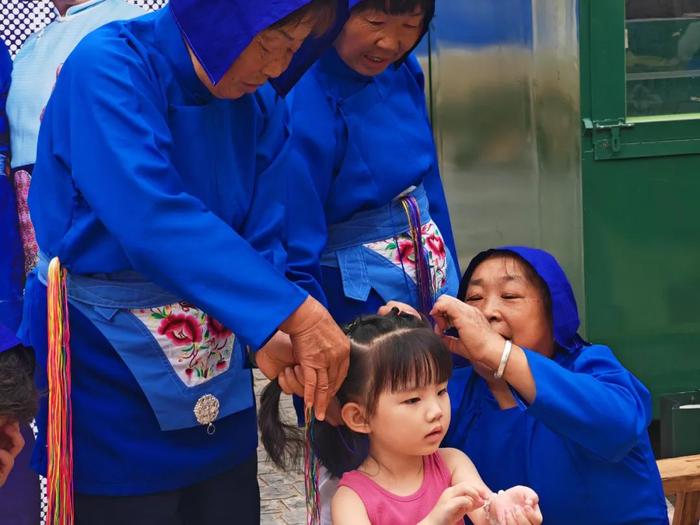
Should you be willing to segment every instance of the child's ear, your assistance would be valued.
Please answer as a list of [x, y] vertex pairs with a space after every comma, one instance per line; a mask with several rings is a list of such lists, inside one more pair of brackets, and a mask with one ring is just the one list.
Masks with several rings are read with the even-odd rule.
[[364, 410], [358, 403], [352, 402], [344, 404], [341, 410], [341, 417], [346, 426], [351, 430], [358, 433], [368, 434], [370, 431], [370, 427]]

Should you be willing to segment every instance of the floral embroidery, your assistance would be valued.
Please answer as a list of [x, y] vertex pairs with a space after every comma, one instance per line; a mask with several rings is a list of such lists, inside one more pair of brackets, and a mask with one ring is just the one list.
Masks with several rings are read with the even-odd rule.
[[24, 265], [25, 273], [29, 273], [36, 265], [38, 261], [38, 247], [33, 226], [30, 217], [28, 202], [28, 196], [31, 180], [31, 176], [29, 172], [25, 170], [19, 170], [15, 172], [14, 177], [18, 217], [20, 234], [24, 253]]
[[[444, 240], [436, 224], [431, 221], [422, 226], [421, 230], [422, 242], [427, 255], [432, 277], [433, 290], [439, 291], [447, 284], [447, 254]], [[414, 247], [410, 234], [406, 232], [394, 238], [367, 244], [364, 246], [381, 255], [403, 269], [415, 283], [416, 277], [416, 267]]]
[[158, 343], [175, 371], [186, 386], [193, 387], [201, 384], [228, 370], [234, 347], [235, 335], [221, 323], [189, 303], [181, 302], [170, 305], [148, 309], [135, 309], [131, 311], [147, 328]]

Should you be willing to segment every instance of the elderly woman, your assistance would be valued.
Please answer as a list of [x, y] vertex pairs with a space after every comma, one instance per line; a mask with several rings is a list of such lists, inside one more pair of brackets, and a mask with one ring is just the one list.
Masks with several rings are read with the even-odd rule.
[[[29, 201], [41, 257], [36, 271], [28, 279], [22, 335], [37, 351], [39, 388], [46, 389], [51, 380], [48, 403], [44, 398], [38, 415], [39, 437], [34, 461], [49, 473], [49, 510], [55, 522], [70, 522], [71, 473], [75, 492], [75, 518], [78, 523], [218, 524], [259, 522], [259, 498], [256, 474], [256, 418], [250, 372], [244, 365], [244, 348], [255, 352], [279, 329], [291, 336], [295, 362], [302, 364], [309, 387], [307, 399], [322, 420], [327, 400], [346, 374], [349, 343], [323, 307], [286, 278], [282, 248], [284, 185], [273, 168], [287, 140], [287, 113], [281, 100], [268, 84], [290, 66], [303, 69], [308, 63], [291, 60], [302, 45], [324, 42], [307, 36], [324, 34], [341, 2], [325, 0], [172, 0], [165, 8], [137, 19], [105, 25], [83, 39], [63, 65], [42, 123]], [[61, 275], [58, 260], [66, 276], [71, 359], [50, 354], [47, 339], [47, 283]], [[72, 380], [71, 407], [59, 394]], [[73, 442], [63, 439], [73, 427]], [[72, 371], [60, 368], [69, 361]]]
[[452, 351], [470, 360], [471, 366], [456, 370], [449, 384], [453, 415], [451, 427], [443, 445], [462, 449], [470, 456], [486, 483], [494, 487], [524, 484], [538, 492], [545, 523], [573, 525], [659, 525], [668, 523], [661, 481], [646, 431], [651, 417], [651, 398], [646, 388], [621, 365], [607, 346], [587, 343], [577, 333], [579, 319], [572, 289], [561, 267], [551, 255], [538, 249], [507, 247], [480, 252], [471, 262], [461, 282], [459, 300], [449, 297], [439, 298], [433, 311], [441, 333], [451, 325], [458, 331], [459, 338], [444, 336]]
[[324, 303], [338, 323], [348, 322], [365, 313], [372, 313], [389, 300], [400, 300], [428, 313], [436, 297], [444, 293], [457, 294], [459, 272], [453, 260], [454, 242], [423, 90], [424, 77], [417, 60], [411, 53], [426, 31], [435, 10], [435, 0], [353, 0], [352, 11], [333, 47], [321, 57], [291, 93], [292, 141], [306, 169], [290, 169], [288, 219], [291, 278]]

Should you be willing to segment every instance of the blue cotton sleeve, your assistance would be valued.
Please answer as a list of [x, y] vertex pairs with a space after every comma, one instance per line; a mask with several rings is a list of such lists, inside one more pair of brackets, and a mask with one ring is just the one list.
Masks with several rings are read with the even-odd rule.
[[336, 121], [326, 106], [314, 99], [318, 96], [323, 96], [322, 92], [308, 86], [309, 82], [302, 82], [290, 96], [292, 134], [285, 167], [287, 184], [286, 239], [288, 254], [288, 278], [325, 305], [327, 301], [321, 285], [320, 257], [326, 245], [328, 233], [325, 206], [336, 170], [336, 154], [339, 132]]
[[[457, 267], [457, 274], [461, 273], [458, 266], [458, 257], [449, 212], [439, 168], [439, 163], [436, 158], [433, 170], [425, 176], [423, 183], [428, 197], [430, 212], [431, 217], [437, 225], [453, 257], [454, 262]], [[428, 123], [430, 120], [425, 99], [425, 77], [419, 62], [415, 56], [411, 55], [406, 61], [406, 65], [420, 87], [420, 92], [421, 96], [416, 102], [417, 107], [421, 108]]]
[[[235, 332], [244, 343], [258, 349], [276, 329], [304, 300], [307, 294], [291, 283], [252, 244], [263, 244], [266, 233], [256, 230], [261, 221], [250, 217], [238, 232], [213, 212], [198, 198], [186, 190], [183, 181], [171, 162], [173, 143], [166, 117], [167, 105], [159, 83], [130, 47], [92, 45], [88, 37], [76, 50], [65, 64], [46, 112], [40, 135], [41, 153], [34, 176], [42, 178], [42, 192], [51, 191], [51, 177], [72, 177], [71, 182], [110, 235], [118, 241], [133, 268], [166, 289], [201, 308]], [[70, 254], [70, 239], [55, 232], [57, 228], [70, 229], [61, 216], [54, 217], [40, 206], [32, 206], [36, 224], [53, 228], [53, 235], [42, 235], [44, 228], [37, 226], [38, 243], [49, 256]], [[251, 212], [262, 209], [272, 181], [262, 174], [254, 193]], [[70, 164], [69, 172], [59, 170], [59, 164]]]
[[6, 110], [6, 104], [11, 81], [12, 63], [9, 52], [4, 44], [0, 40], [0, 175], [4, 174], [8, 164], [10, 147], [9, 136], [9, 125]]
[[525, 351], [536, 386], [536, 399], [527, 409], [528, 413], [546, 424], [550, 429], [608, 461], [620, 461], [637, 444], [640, 437], [646, 431], [651, 419], [651, 398], [647, 389], [628, 371], [618, 361], [609, 348], [599, 345], [585, 347], [569, 371], [555, 361], [530, 350]]

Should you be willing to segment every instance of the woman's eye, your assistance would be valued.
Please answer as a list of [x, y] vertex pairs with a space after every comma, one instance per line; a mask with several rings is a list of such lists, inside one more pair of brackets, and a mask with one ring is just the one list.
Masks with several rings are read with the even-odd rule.
[[482, 297], [477, 295], [475, 295], [467, 297], [466, 301], [469, 302], [474, 302], [482, 299]]
[[516, 299], [521, 297], [515, 294], [503, 294], [501, 297], [504, 299], [509, 300]]

